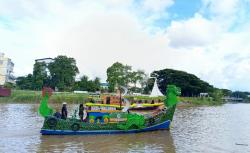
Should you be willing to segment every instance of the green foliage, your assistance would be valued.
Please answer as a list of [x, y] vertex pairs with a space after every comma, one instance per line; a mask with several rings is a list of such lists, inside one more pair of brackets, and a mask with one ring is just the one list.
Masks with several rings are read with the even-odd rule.
[[109, 84], [109, 89], [110, 91], [114, 91], [114, 88], [116, 85], [121, 86], [129, 86], [129, 84], [133, 84], [134, 86], [130, 88], [130, 91], [137, 92], [141, 92], [141, 88], [138, 88], [137, 85], [139, 83], [143, 89], [145, 85], [147, 80], [145, 80], [146, 76], [147, 76], [143, 70], [132, 71], [132, 67], [127, 65], [123, 65], [122, 63], [117, 62], [115, 63], [107, 69], [107, 81]]
[[145, 72], [143, 70], [139, 70], [137, 71], [133, 71], [128, 74], [129, 82], [134, 84], [134, 88], [138, 87], [137, 86], [137, 84], [139, 81], [141, 85], [142, 84], [144, 83], [144, 79], [146, 76]]
[[248, 92], [234, 91], [236, 92], [232, 92], [230, 95], [230, 96], [239, 98], [248, 99], [248, 95], [250, 95], [250, 93]]
[[18, 77], [16, 80], [16, 84], [18, 88], [24, 90], [25, 89], [32, 90], [33, 88], [33, 78], [32, 74], [28, 74], [28, 76]]
[[221, 89], [222, 92], [224, 96], [231, 96], [232, 95], [232, 91], [227, 89]]
[[48, 78], [47, 75], [46, 68], [46, 64], [44, 62], [40, 63], [42, 62], [37, 62], [34, 64], [33, 71], [33, 81], [32, 86], [33, 84], [33, 89], [37, 90], [41, 90]]
[[216, 101], [211, 97], [180, 97], [180, 101], [184, 103], [184, 104], [193, 105], [207, 105], [209, 106], [212, 105], [210, 106], [215, 105], [219, 105], [223, 104], [223, 101], [219, 100], [221, 101]]
[[7, 81], [4, 85], [4, 88], [12, 89], [16, 87], [15, 84], [8, 82]]
[[116, 84], [120, 86], [127, 86], [129, 82], [130, 81], [128, 76], [130, 75], [131, 67], [132, 66], [124, 65], [121, 63], [117, 62], [115, 63], [107, 69], [107, 81], [109, 84], [109, 89], [110, 91], [114, 91], [115, 86]]
[[[75, 59], [64, 56], [59, 56], [54, 59], [54, 62], [53, 62], [48, 65], [47, 65], [43, 62], [36, 62], [34, 65], [33, 70], [33, 74], [34, 75], [30, 74], [27, 76], [18, 77], [16, 82], [17, 86], [18, 89], [33, 90], [41, 90], [43, 86], [49, 86], [53, 88], [57, 87], [60, 91], [70, 91], [72, 90], [74, 86], [75, 78], [76, 74], [79, 73], [78, 68], [77, 68]], [[49, 70], [49, 74], [47, 73], [47, 69]]]
[[54, 62], [50, 63], [48, 66], [49, 72], [50, 70], [51, 80], [51, 85], [52, 87], [56, 87], [60, 90], [58, 91], [68, 91], [72, 90], [73, 85], [75, 81], [75, 77], [79, 72], [78, 68], [77, 68], [75, 59], [73, 58], [69, 58], [66, 56], [57, 56], [54, 60]]
[[224, 97], [223, 92], [222, 90], [218, 89], [214, 89], [214, 90], [210, 95], [213, 99], [213, 100], [217, 102], [222, 103], [222, 98]]
[[150, 75], [157, 77], [158, 83], [157, 81], [160, 91], [164, 94], [166, 90], [166, 86], [169, 84], [174, 84], [182, 89], [182, 96], [198, 96], [200, 93], [205, 92], [209, 92], [207, 93], [213, 92], [214, 87], [210, 85], [206, 82], [201, 80], [197, 77], [195, 75], [191, 74], [181, 71], [174, 70], [170, 69], [164, 69], [159, 71], [155, 71]]
[[143, 89], [143, 93], [146, 94], [150, 94], [153, 88], [154, 83], [155, 79], [153, 78], [149, 78], [146, 83]]
[[99, 91], [100, 89], [100, 78], [97, 77], [93, 80], [89, 80], [87, 76], [84, 75], [81, 79], [80, 81], [75, 82], [75, 85], [74, 90], [88, 91], [92, 92]]
[[[0, 102], [29, 102], [36, 103], [40, 102], [42, 98], [41, 93], [41, 91], [22, 90], [12, 90], [12, 93], [10, 97], [0, 97]], [[58, 93], [52, 93], [54, 94], [50, 97], [49, 101], [53, 103], [63, 103], [61, 102], [66, 101], [69, 103], [83, 103], [88, 100], [89, 95], [87, 94], [82, 94], [66, 92], [62, 92]]]

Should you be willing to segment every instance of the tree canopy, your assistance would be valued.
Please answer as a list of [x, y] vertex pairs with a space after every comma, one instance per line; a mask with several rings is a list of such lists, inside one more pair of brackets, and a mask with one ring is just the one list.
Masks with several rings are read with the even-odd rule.
[[92, 92], [99, 91], [100, 89], [100, 78], [97, 77], [93, 80], [89, 80], [88, 76], [85, 75], [81, 77], [80, 81], [75, 82], [75, 88], [74, 88], [75, 90], [88, 91]]
[[36, 90], [40, 90], [45, 86], [59, 89], [59, 91], [69, 91], [78, 90], [94, 92], [100, 90], [100, 78], [97, 77], [92, 80], [91, 80], [85, 75], [83, 75], [79, 81], [75, 81], [75, 77], [79, 72], [75, 59], [65, 56], [57, 56], [54, 60], [54, 61], [48, 64], [47, 64], [43, 62], [36, 62], [34, 65], [33, 70], [33, 74], [30, 74], [26, 76], [18, 77], [16, 81], [17, 87], [17, 88], [21, 89]]
[[155, 71], [150, 75], [156, 77], [157, 77], [157, 83], [161, 92], [164, 93], [166, 92], [166, 86], [170, 84], [173, 84], [181, 88], [182, 92], [182, 96], [198, 96], [200, 93], [205, 92], [209, 92], [207, 93], [213, 92], [214, 89], [213, 86], [204, 81], [203, 81], [196, 76], [192, 74], [187, 73], [187, 72], [170, 69], [162, 69], [164, 70]]
[[132, 66], [124, 65], [121, 63], [117, 62], [115, 63], [107, 69], [107, 82], [109, 83], [109, 87], [110, 91], [114, 91], [114, 88], [116, 84], [120, 85], [121, 86], [127, 86], [129, 82], [129, 78], [128, 76], [130, 75], [131, 67]]
[[23, 90], [25, 89], [32, 90], [33, 88], [33, 78], [32, 74], [28, 74], [27, 76], [18, 77], [16, 80], [16, 83], [17, 87]]
[[40, 90], [41, 90], [44, 85], [46, 82], [48, 78], [46, 68], [46, 64], [43, 62], [37, 62], [34, 64], [33, 71], [33, 84], [32, 82], [33, 89]]
[[[79, 81], [75, 81], [75, 77], [79, 72], [75, 59], [70, 57], [64, 56], [57, 56], [54, 61], [48, 64], [41, 62], [35, 62], [33, 69], [33, 73], [26, 76], [21, 76], [16, 79], [16, 87], [22, 89], [35, 90], [39, 90], [46, 86], [59, 89], [59, 91], [70, 91], [77, 90], [88, 91], [93, 92], [101, 90], [100, 78], [97, 77], [92, 80], [87, 77], [89, 76], [83, 75]], [[249, 97], [250, 93], [237, 91], [233, 92], [227, 89], [219, 89], [215, 88], [208, 83], [200, 79], [196, 76], [187, 72], [170, 69], [162, 69], [164, 70], [155, 71], [151, 73], [151, 77], [156, 77], [158, 86], [161, 92], [165, 94], [167, 85], [173, 84], [181, 88], [182, 92], [182, 96], [197, 96], [203, 92], [207, 93], [215, 99], [221, 99], [222, 96], [229, 96], [238, 97], [246, 99], [250, 99]], [[115, 85], [128, 87], [130, 91], [135, 92], [140, 92], [146, 94], [150, 94], [153, 87], [154, 82], [155, 78], [149, 78], [147, 74], [143, 70], [139, 70], [133, 71], [131, 66], [127, 65], [117, 62], [116, 62], [107, 68], [107, 81], [109, 84], [109, 90], [114, 91]], [[6, 84], [5, 87], [15, 87], [15, 86], [10, 84]]]
[[51, 81], [51, 85], [52, 87], [56, 87], [60, 90], [58, 91], [63, 91], [67, 90], [68, 91], [72, 90], [73, 85], [75, 81], [75, 77], [79, 72], [77, 65], [76, 67], [76, 62], [74, 58], [70, 58], [66, 56], [57, 56], [52, 63], [49, 64], [48, 67], [50, 73]]
[[[114, 91], [114, 89], [115, 85], [122, 86], [130, 87], [130, 90], [135, 91], [140, 91], [142, 87], [144, 87], [146, 83], [145, 79], [147, 75], [146, 74], [143, 70], [132, 71], [132, 67], [128, 65], [124, 65], [121, 63], [117, 62], [115, 63], [107, 69], [107, 82], [109, 83], [109, 87], [110, 91]], [[140, 84], [141, 88], [138, 88], [137, 86], [138, 82]], [[133, 84], [133, 86], [132, 87], [129, 85]]]

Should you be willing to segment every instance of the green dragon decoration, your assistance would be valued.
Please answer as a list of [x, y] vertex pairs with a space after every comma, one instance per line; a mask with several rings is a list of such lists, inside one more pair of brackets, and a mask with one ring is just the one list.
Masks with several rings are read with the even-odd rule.
[[164, 102], [165, 105], [168, 109], [167, 118], [171, 120], [172, 121], [174, 114], [177, 102], [178, 102], [177, 95], [178, 97], [181, 93], [181, 89], [180, 88], [175, 86], [176, 85], [168, 85], [167, 88], [166, 94], [166, 98]]
[[128, 114], [127, 117], [127, 121], [123, 124], [119, 124], [118, 127], [119, 128], [123, 130], [136, 129], [143, 129], [145, 126], [145, 120], [143, 115], [133, 114]]
[[39, 111], [40, 115], [44, 117], [51, 116], [53, 115], [53, 109], [48, 106], [49, 95], [47, 91], [45, 94], [45, 96], [43, 96], [40, 104]]

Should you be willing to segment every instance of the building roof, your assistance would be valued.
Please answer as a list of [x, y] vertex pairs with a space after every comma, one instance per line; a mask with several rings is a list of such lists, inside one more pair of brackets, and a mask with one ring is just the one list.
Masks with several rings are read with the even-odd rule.
[[109, 83], [100, 83], [101, 86], [109, 86]]
[[36, 63], [38, 61], [51, 60], [55, 60], [52, 58], [42, 58], [40, 59], [35, 59]]

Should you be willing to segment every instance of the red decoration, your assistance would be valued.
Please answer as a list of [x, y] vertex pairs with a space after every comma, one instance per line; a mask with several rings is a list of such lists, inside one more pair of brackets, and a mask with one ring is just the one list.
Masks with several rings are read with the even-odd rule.
[[42, 96], [44, 97], [46, 93], [47, 91], [50, 98], [50, 96], [51, 96], [54, 90], [49, 87], [43, 87], [42, 92]]

